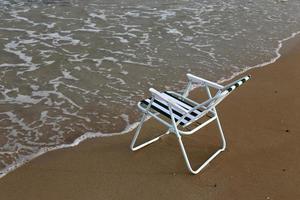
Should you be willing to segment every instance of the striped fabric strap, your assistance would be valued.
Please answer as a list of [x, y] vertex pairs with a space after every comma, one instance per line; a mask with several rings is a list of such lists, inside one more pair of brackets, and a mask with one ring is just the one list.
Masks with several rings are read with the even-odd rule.
[[226, 91], [231, 92], [235, 89], [240, 86], [244, 83], [249, 80], [251, 76], [249, 75], [247, 76], [246, 76], [235, 82], [231, 85], [228, 86], [228, 88], [226, 87], [227, 88]]
[[171, 107], [175, 108], [180, 111], [180, 112], [185, 114], [186, 112], [187, 114], [187, 110], [183, 107], [175, 102], [170, 98], [167, 96], [165, 96], [161, 93], [153, 88], [150, 88], [149, 90], [154, 98], [157, 100], [163, 101], [164, 102], [168, 102], [166, 103], [171, 105]]
[[[188, 113], [182, 113], [182, 111], [177, 109], [177, 107], [173, 107], [172, 110], [174, 118], [176, 122], [180, 119], [180, 125], [184, 125], [188, 123], [190, 121], [194, 119], [202, 114], [202, 110], [196, 109], [193, 111], [187, 114]], [[167, 102], [166, 101], [162, 101], [162, 99], [154, 99], [153, 103], [151, 104], [151, 108], [169, 118], [171, 118], [171, 114], [169, 110], [169, 106]], [[172, 94], [166, 91], [162, 93], [161, 92], [161, 96], [170, 98], [173, 102], [179, 105], [188, 110], [191, 110], [194, 106], [184, 101]], [[143, 100], [140, 102], [148, 106], [151, 101], [152, 100], [150, 98]], [[185, 116], [184, 117], [184, 118], [181, 117]]]

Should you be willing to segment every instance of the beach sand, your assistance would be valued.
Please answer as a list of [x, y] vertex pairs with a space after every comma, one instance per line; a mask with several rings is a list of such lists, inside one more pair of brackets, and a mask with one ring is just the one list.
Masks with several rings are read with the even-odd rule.
[[[281, 51], [282, 57], [274, 63], [264, 67], [253, 69], [246, 73], [252, 75], [252, 79], [235, 91], [218, 106], [219, 115], [228, 144], [226, 151], [222, 153], [214, 160], [198, 175], [191, 175], [186, 167], [175, 136], [170, 135], [147, 147], [137, 152], [130, 152], [129, 146], [133, 133], [118, 136], [90, 139], [73, 148], [63, 149], [46, 153], [5, 176], [0, 181], [0, 200], [36, 200], [70, 199], [74, 200], [115, 199], [246, 199], [300, 199], [300, 82], [300, 42], [299, 37], [286, 42]], [[216, 127], [214, 122], [206, 128], [195, 134], [184, 139], [194, 166], [204, 161], [214, 151], [220, 146]], [[157, 123], [151, 120], [146, 123], [143, 137], [148, 138], [163, 131]]]

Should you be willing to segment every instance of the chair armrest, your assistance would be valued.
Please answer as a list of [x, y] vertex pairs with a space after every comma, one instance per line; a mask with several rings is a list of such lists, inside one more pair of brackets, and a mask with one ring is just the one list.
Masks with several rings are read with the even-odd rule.
[[190, 82], [191, 81], [192, 83], [196, 83], [205, 85], [218, 89], [222, 89], [225, 87], [217, 83], [201, 78], [191, 74], [187, 74], [187, 76]]
[[170, 106], [181, 112], [181, 114], [186, 114], [187, 112], [188, 111], [176, 103], [171, 100], [171, 99], [164, 96], [159, 92], [153, 88], [150, 88], [149, 90], [151, 93], [153, 98], [159, 100], [167, 102]]

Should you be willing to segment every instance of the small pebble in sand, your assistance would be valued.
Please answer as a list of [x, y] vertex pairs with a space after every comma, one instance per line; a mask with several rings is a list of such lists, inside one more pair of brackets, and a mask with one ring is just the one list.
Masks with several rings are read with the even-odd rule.
[[275, 89], [274, 93], [278, 93], [277, 89], [276, 91]]
[[288, 129], [286, 129], [285, 132], [287, 132], [287, 133], [291, 131]]
[[212, 185], [215, 187], [217, 187], [217, 184]]
[[287, 171], [285, 170], [287, 169], [282, 169], [283, 172]]

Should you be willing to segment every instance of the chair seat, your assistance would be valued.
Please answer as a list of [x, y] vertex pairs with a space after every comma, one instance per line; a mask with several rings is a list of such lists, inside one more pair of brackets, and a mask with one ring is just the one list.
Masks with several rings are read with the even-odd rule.
[[[159, 99], [155, 99], [151, 106], [151, 108], [163, 115], [171, 119], [171, 117], [167, 102]], [[173, 94], [167, 91], [166, 91], [162, 93], [162, 94], [185, 110], [187, 112], [193, 108], [194, 106], [187, 102], [179, 98]], [[201, 115], [202, 111], [198, 109], [189, 114], [183, 119], [181, 120], [179, 124], [183, 126], [192, 121], [196, 118]], [[172, 110], [175, 121], [177, 122], [185, 113], [175, 108], [172, 109]], [[143, 107], [147, 107], [151, 100], [150, 98], [140, 101]]]

